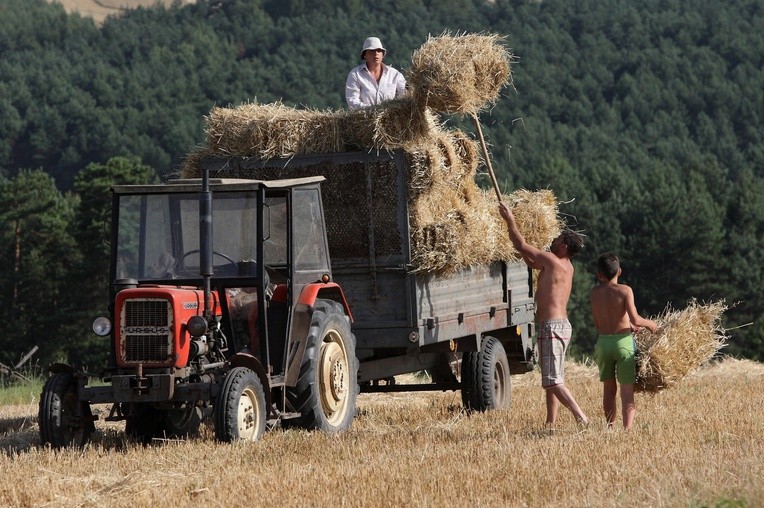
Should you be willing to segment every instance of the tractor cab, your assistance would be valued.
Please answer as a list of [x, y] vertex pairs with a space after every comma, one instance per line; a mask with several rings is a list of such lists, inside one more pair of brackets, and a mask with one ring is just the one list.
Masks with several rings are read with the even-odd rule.
[[[208, 182], [212, 201], [209, 227], [200, 211], [205, 202], [200, 197], [202, 179], [176, 180], [160, 185], [127, 185], [114, 187], [111, 276], [113, 301], [122, 303], [133, 294], [142, 294], [155, 288], [200, 289], [209, 279], [210, 299], [206, 304], [211, 316], [209, 326], [219, 326], [222, 333], [221, 360], [239, 351], [247, 351], [260, 360], [269, 372], [281, 373], [290, 320], [290, 310], [304, 286], [331, 276], [320, 194], [321, 177], [267, 182], [237, 179], [213, 179]], [[116, 349], [117, 364], [144, 362], [170, 363], [164, 352], [175, 353], [166, 341], [167, 334], [152, 335], [148, 326], [124, 327], [119, 322]], [[182, 301], [181, 310], [200, 314], [206, 309], [197, 292], [189, 292], [192, 301]], [[146, 358], [122, 355], [134, 350], [138, 356], [145, 350]], [[264, 339], [269, 336], [282, 338], [269, 344]], [[174, 367], [181, 369], [187, 367], [175, 361]], [[207, 249], [211, 253], [210, 260], [204, 259]]]

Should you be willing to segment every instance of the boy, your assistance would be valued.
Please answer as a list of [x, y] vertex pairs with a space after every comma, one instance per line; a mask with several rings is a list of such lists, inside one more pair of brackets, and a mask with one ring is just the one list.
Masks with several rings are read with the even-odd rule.
[[617, 387], [616, 382], [620, 383], [623, 425], [626, 430], [631, 429], [635, 417], [634, 386], [636, 379], [635, 345], [632, 333], [644, 327], [655, 333], [658, 327], [655, 322], [641, 317], [635, 308], [633, 291], [629, 286], [617, 283], [621, 270], [618, 257], [613, 253], [605, 253], [598, 258], [598, 275], [600, 283], [591, 290], [590, 299], [594, 321], [599, 334], [594, 356], [599, 369], [600, 379], [603, 383], [603, 408], [609, 427], [613, 426], [615, 420]]

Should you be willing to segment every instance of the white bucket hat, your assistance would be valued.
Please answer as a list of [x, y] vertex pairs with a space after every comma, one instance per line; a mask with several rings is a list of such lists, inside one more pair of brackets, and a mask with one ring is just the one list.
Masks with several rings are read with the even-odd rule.
[[386, 54], [386, 49], [382, 45], [381, 40], [377, 37], [368, 37], [364, 42], [362, 51], [361, 55], [361, 59], [363, 59], [363, 55], [366, 50], [373, 50], [380, 49], [383, 51], [383, 55]]

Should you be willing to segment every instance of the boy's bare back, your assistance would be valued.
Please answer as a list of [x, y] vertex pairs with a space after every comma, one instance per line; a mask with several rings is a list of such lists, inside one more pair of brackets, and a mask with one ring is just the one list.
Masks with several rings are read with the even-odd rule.
[[602, 282], [593, 288], [590, 295], [591, 306], [596, 328], [601, 335], [609, 335], [636, 331], [644, 326], [654, 333], [657, 329], [657, 325], [654, 321], [641, 317], [636, 309], [633, 292], [629, 286], [616, 283], [617, 277], [613, 280]]
[[629, 301], [633, 307], [633, 292], [629, 286], [622, 284], [608, 282], [599, 284], [592, 289], [590, 296], [591, 306], [596, 328], [600, 334], [609, 335], [621, 333], [627, 333], [631, 331], [631, 326], [628, 311]]

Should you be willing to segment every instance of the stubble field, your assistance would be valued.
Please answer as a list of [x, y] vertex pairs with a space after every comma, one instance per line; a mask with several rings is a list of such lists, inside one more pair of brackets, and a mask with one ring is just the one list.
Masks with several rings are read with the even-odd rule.
[[[128, 9], [134, 9], [140, 7], [152, 7], [159, 3], [166, 7], [172, 5], [175, 0], [48, 0], [49, 2], [62, 4], [65, 9], [68, 13], [76, 12], [85, 17], [92, 17], [98, 24], [102, 24], [107, 16], [113, 15], [117, 15]], [[195, 3], [197, 0], [179, 0], [181, 4]]]
[[[273, 429], [258, 443], [218, 444], [210, 428], [204, 427], [201, 437], [185, 442], [157, 442], [146, 447], [127, 441], [122, 434], [123, 425], [99, 422], [91, 444], [83, 450], [54, 451], [40, 447], [36, 421], [37, 396], [26, 405], [0, 406], [0, 506], [111, 506], [116, 507], [213, 506], [520, 506], [755, 507], [764, 504], [764, 425], [762, 421], [764, 364], [728, 359], [697, 373], [658, 395], [637, 395], [637, 421], [633, 432], [605, 428], [600, 406], [601, 388], [594, 367], [569, 363], [567, 384], [595, 424], [582, 431], [564, 409], [556, 430], [550, 434], [542, 428], [545, 411], [538, 372], [513, 377], [512, 409], [472, 415], [462, 412], [459, 393], [362, 394], [358, 401], [358, 415], [351, 430], [339, 435]], [[103, 414], [109, 407], [97, 406], [93, 409]]]

